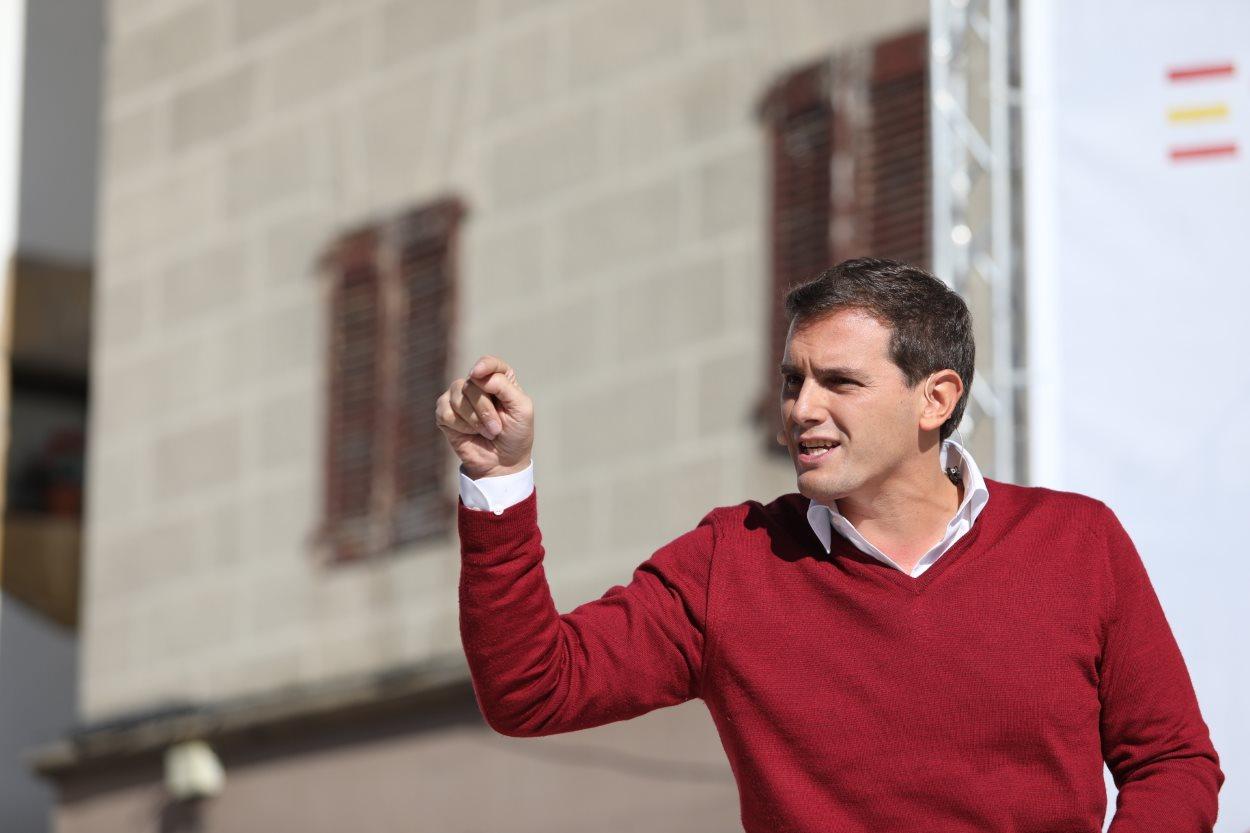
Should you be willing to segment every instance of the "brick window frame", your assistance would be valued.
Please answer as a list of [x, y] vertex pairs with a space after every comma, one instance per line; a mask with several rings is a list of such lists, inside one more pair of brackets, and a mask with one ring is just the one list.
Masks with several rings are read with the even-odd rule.
[[775, 81], [762, 96], [757, 113], [766, 130], [770, 181], [769, 359], [764, 391], [754, 411], [765, 453], [788, 456], [788, 451], [774, 439], [781, 426], [781, 381], [776, 365], [784, 351], [788, 325], [783, 304], [788, 288], [816, 276], [827, 267], [848, 258], [871, 255], [897, 259], [927, 268], [930, 261], [930, 190], [928, 64], [928, 31], [922, 28], [883, 38], [795, 68]]
[[455, 498], [445, 484], [450, 452], [432, 417], [434, 403], [446, 385], [456, 309], [458, 236], [465, 209], [459, 198], [445, 197], [404, 212], [391, 219], [345, 232], [328, 246], [318, 264], [327, 298], [326, 409], [322, 518], [314, 543], [323, 562], [351, 562], [450, 534], [454, 526]]

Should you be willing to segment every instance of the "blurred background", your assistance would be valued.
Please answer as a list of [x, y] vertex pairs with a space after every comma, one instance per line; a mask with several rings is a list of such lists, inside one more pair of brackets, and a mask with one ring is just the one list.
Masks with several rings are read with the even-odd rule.
[[5, 474], [0, 593], [0, 828], [7, 833], [150, 831], [723, 831], [740, 829], [736, 788], [709, 716], [698, 702], [590, 731], [524, 741], [493, 734], [478, 716], [457, 632], [457, 466], [433, 420], [434, 400], [484, 352], [508, 359], [537, 405], [535, 461], [551, 590], [561, 611], [598, 596], [713, 507], [795, 491], [793, 464], [776, 443], [784, 289], [847, 257], [872, 254], [919, 262], [961, 291], [977, 320], [978, 368], [961, 436], [990, 478], [1090, 493], [1111, 505], [1136, 541], [1181, 646], [1226, 775], [1218, 833], [1250, 831], [1250, 666], [1246, 651], [1250, 566], [1241, 532], [1250, 495], [1250, 370], [1244, 336], [1250, 293], [1243, 229], [1250, 212], [1250, 3], [1051, 0], [160, 0], [0, 0], [0, 222]]

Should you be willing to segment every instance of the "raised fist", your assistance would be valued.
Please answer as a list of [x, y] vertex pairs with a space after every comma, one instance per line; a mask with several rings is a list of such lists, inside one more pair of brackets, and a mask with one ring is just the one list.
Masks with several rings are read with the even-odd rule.
[[478, 360], [466, 378], [456, 378], [436, 402], [435, 421], [461, 462], [465, 474], [474, 479], [523, 471], [530, 463], [534, 434], [533, 402], [520, 388], [514, 371], [504, 360], [486, 354]]

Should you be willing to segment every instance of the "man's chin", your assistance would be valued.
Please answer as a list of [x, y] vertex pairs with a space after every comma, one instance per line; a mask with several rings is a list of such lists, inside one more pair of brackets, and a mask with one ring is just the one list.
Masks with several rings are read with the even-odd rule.
[[849, 491], [839, 482], [835, 481], [826, 474], [815, 469], [798, 473], [797, 482], [797, 491], [804, 496], [821, 503], [829, 503], [846, 495]]

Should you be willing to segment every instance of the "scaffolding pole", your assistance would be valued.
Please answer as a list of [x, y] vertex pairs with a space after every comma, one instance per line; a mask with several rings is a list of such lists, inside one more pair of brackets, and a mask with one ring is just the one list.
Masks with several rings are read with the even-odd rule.
[[978, 364], [960, 433], [968, 444], [993, 450], [986, 467], [995, 479], [1022, 483], [1027, 476], [1023, 423], [1024, 371], [1020, 225], [1021, 183], [1019, 159], [1018, 12], [1017, 0], [930, 0], [930, 67], [932, 212], [931, 239], [934, 272], [970, 303], [978, 333]]

